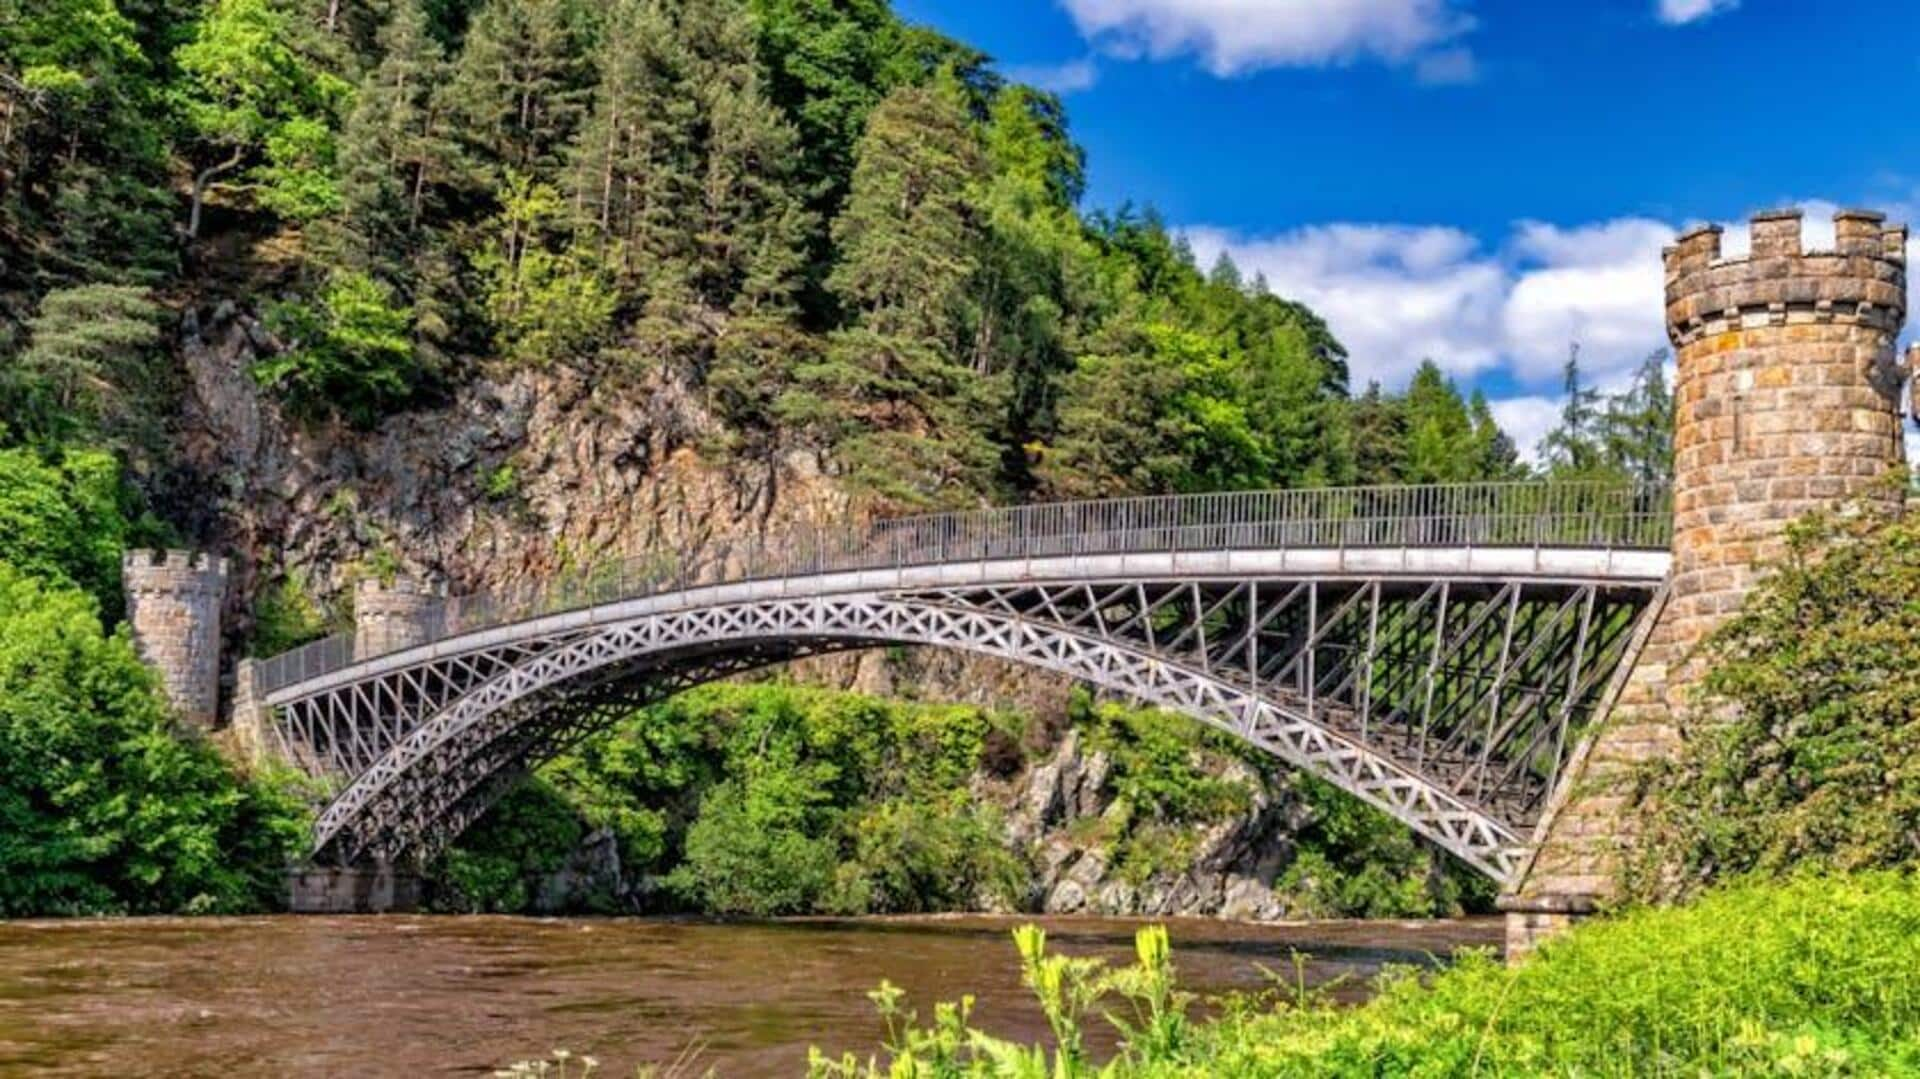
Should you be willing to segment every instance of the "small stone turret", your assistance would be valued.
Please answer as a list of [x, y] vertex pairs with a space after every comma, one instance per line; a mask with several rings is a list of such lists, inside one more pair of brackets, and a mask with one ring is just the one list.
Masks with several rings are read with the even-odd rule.
[[167, 695], [185, 720], [208, 730], [218, 722], [220, 650], [220, 618], [228, 581], [228, 560], [200, 552], [133, 550], [123, 553], [122, 571], [128, 622], [138, 654], [160, 675]]
[[377, 579], [362, 579], [356, 586], [354, 596], [354, 654], [356, 659], [365, 659], [421, 644], [431, 639], [446, 614], [446, 588], [440, 584], [397, 579], [390, 584]]
[[1501, 898], [1509, 917], [1509, 954], [1517, 954], [1610, 897], [1622, 845], [1632, 841], [1633, 811], [1627, 787], [1635, 764], [1671, 751], [1701, 672], [1691, 657], [1696, 645], [1739, 608], [1768, 563], [1784, 551], [1786, 525], [1809, 511], [1854, 499], [1898, 501], [1901, 488], [1885, 481], [1904, 458], [1895, 341], [1905, 318], [1906, 230], [1873, 213], [1848, 209], [1835, 215], [1835, 243], [1831, 251], [1804, 251], [1799, 210], [1759, 213], [1751, 220], [1751, 250], [1745, 257], [1722, 258], [1720, 228], [1708, 226], [1687, 231], [1665, 253], [1666, 316], [1676, 355], [1673, 565], [1667, 597], [1610, 711], [1551, 799], [1537, 836], [1538, 848], [1514, 894]]

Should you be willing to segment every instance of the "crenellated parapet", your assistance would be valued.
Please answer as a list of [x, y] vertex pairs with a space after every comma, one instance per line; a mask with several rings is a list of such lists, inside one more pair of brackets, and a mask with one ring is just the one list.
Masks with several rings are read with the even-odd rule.
[[421, 644], [432, 639], [447, 611], [447, 590], [444, 583], [401, 578], [388, 582], [373, 577], [358, 581], [354, 593], [354, 654], [356, 659], [369, 658]]
[[1886, 225], [1884, 215], [1863, 210], [1842, 210], [1834, 215], [1835, 239], [1831, 250], [1803, 250], [1801, 210], [1789, 209], [1759, 213], [1750, 220], [1750, 252], [1743, 257], [1722, 258], [1722, 231], [1719, 226], [1701, 226], [1684, 233], [1664, 253], [1668, 333], [1675, 347], [1684, 347], [1703, 338], [1733, 330], [1801, 324], [1853, 323], [1884, 332], [1896, 332], [1904, 320], [1907, 227]]
[[218, 721], [221, 629], [220, 618], [229, 579], [229, 560], [209, 553], [180, 550], [129, 550], [122, 554], [122, 574], [128, 621], [137, 652], [160, 676], [167, 695], [187, 722], [211, 729]]

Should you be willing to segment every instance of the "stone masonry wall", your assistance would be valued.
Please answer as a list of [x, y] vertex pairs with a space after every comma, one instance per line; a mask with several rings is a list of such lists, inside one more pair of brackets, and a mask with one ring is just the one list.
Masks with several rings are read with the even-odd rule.
[[128, 621], [138, 654], [160, 675], [167, 694], [186, 722], [211, 729], [218, 721], [220, 661], [220, 612], [227, 588], [228, 562], [224, 558], [184, 551], [131, 550], [124, 553], [122, 569]]
[[1541, 847], [1509, 908], [1520, 948], [1611, 894], [1621, 845], [1631, 841], [1632, 819], [1624, 783], [1637, 763], [1670, 750], [1700, 671], [1692, 657], [1698, 644], [1740, 606], [1768, 562], [1783, 553], [1785, 525], [1813, 509], [1859, 498], [1899, 498], [1884, 478], [1904, 460], [1894, 343], [1905, 316], [1905, 226], [1888, 227], [1880, 214], [1845, 210], [1835, 216], [1835, 250], [1802, 252], [1800, 211], [1774, 211], [1753, 217], [1750, 255], [1722, 259], [1719, 227], [1694, 228], [1665, 252], [1667, 322], [1677, 359], [1673, 563], [1668, 600], [1611, 714], [1595, 737], [1583, 765], [1562, 781], [1573, 784], [1561, 810], [1544, 822]]
[[356, 584], [354, 595], [354, 653], [356, 659], [372, 657], [424, 643], [445, 613], [446, 593], [445, 587], [402, 580], [389, 585], [374, 579], [364, 579]]

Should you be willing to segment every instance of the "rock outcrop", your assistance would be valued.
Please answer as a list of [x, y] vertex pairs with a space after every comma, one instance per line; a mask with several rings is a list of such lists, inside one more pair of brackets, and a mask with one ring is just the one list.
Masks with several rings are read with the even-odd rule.
[[1293, 914], [1288, 896], [1274, 887], [1295, 852], [1293, 838], [1311, 821], [1311, 809], [1286, 788], [1274, 786], [1243, 762], [1226, 757], [1219, 763], [1216, 775], [1251, 792], [1247, 813], [1191, 828], [1189, 854], [1179, 870], [1126, 871], [1117, 861], [1113, 838], [1124, 831], [1127, 808], [1111, 789], [1112, 762], [1104, 751], [1089, 749], [1079, 731], [1068, 730], [1049, 754], [1007, 783], [979, 779], [975, 790], [1004, 806], [1009, 844], [1026, 857], [1033, 873], [1025, 909], [1035, 912], [1157, 916], [1208, 915], [1248, 919], [1279, 919]]

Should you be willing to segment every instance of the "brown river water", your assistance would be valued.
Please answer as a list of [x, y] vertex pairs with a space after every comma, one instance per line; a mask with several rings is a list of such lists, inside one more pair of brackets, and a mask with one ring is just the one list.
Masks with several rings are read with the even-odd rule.
[[[679, 1075], [802, 1075], [808, 1045], [868, 1055], [883, 1033], [866, 993], [884, 977], [903, 987], [924, 1017], [934, 1001], [973, 992], [977, 1024], [1024, 1041], [1041, 1041], [1045, 1026], [1020, 983], [1009, 929], [1028, 919], [980, 917], [784, 921], [722, 924], [665, 920], [391, 916], [383, 918], [227, 918], [0, 922], [0, 1075], [113, 1076], [343, 1076], [488, 1075], [495, 1067], [562, 1047], [599, 1058], [606, 1076], [629, 1076], [637, 1063], [675, 1064]], [[1203, 994], [1268, 987], [1262, 967], [1291, 973], [1294, 952], [1307, 953], [1306, 979], [1355, 1000], [1383, 964], [1429, 963], [1465, 946], [1498, 947], [1497, 920], [1265, 925], [1176, 919], [1168, 923], [1183, 984]], [[1136, 920], [1043, 918], [1051, 944], [1063, 952], [1129, 958]]]

